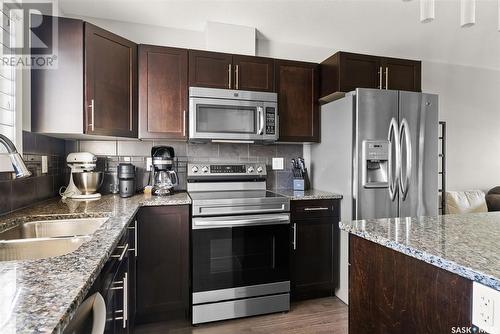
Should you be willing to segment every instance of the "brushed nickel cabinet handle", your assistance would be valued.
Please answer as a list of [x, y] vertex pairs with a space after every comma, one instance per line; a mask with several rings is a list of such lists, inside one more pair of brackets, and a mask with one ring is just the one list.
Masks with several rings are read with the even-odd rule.
[[124, 275], [123, 282], [123, 286], [124, 290], [123, 295], [123, 322], [122, 324], [124, 329], [127, 328], [128, 314], [128, 275], [127, 271]]
[[186, 135], [186, 111], [184, 108], [183, 113], [183, 129], [182, 136], [185, 137]]
[[378, 75], [379, 73], [379, 84], [378, 88], [381, 89], [383, 88], [383, 69], [381, 65], [379, 68]]
[[116, 248], [121, 248], [123, 249], [121, 254], [119, 255], [111, 255], [112, 258], [118, 258], [120, 262], [121, 261], [122, 261], [125, 255], [128, 250], [129, 244], [128, 246], [128, 242], [125, 246], [119, 246]]
[[297, 235], [296, 231], [297, 225], [296, 227], [296, 223], [293, 223], [293, 249], [296, 250], [297, 248], [297, 239], [296, 235]]
[[385, 87], [386, 91], [388, 89], [389, 75], [389, 70], [387, 66], [385, 69]]
[[311, 208], [304, 208], [304, 211], [326, 211], [330, 209], [327, 207], [313, 207]]
[[235, 65], [235, 88], [238, 89], [239, 89], [239, 65]]
[[91, 109], [91, 123], [87, 124], [89, 125], [87, 126], [91, 128], [91, 131], [94, 131], [95, 127], [94, 122], [94, 114], [95, 104], [94, 99], [91, 99], [91, 103], [88, 107]]
[[232, 64], [228, 64], [228, 88], [231, 89], [232, 83]]
[[137, 235], [138, 237], [137, 230], [137, 220], [135, 220], [134, 225], [133, 227], [129, 226], [128, 229], [130, 230], [134, 230], [134, 239], [135, 243], [134, 244], [134, 248], [128, 248], [129, 253], [130, 252], [134, 252], [134, 256], [137, 257], [138, 250], [137, 249], [138, 242]]

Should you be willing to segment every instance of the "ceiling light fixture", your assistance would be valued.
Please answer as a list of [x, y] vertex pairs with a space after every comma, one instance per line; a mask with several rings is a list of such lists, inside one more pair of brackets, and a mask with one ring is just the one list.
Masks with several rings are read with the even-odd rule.
[[427, 23], [432, 21], [435, 17], [435, 0], [420, 0], [420, 21], [423, 23]]
[[461, 27], [470, 27], [474, 25], [476, 21], [476, 0], [461, 0], [460, 2], [461, 18]]

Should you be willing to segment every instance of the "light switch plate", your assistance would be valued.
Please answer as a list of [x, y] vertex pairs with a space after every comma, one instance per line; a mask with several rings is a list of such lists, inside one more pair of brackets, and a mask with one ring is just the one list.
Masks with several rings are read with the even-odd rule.
[[283, 170], [284, 168], [284, 158], [280, 157], [278, 158], [272, 158], [272, 169], [275, 170]]
[[477, 282], [473, 282], [473, 292], [472, 323], [476, 326], [488, 333], [493, 334], [500, 334], [500, 291], [488, 287]]
[[152, 158], [150, 157], [148, 157], [146, 163], [146, 169], [147, 171], [151, 171], [152, 163]]
[[48, 173], [48, 158], [49, 157], [45, 156], [40, 157], [42, 158], [42, 173]]

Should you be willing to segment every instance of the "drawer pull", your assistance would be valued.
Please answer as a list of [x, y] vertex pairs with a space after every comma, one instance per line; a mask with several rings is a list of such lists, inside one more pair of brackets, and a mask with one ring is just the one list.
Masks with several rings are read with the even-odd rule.
[[113, 255], [110, 257], [114, 258], [118, 258], [120, 262], [121, 261], [122, 261], [124, 257], [127, 252], [129, 246], [128, 243], [124, 246], [119, 246], [116, 248], [121, 248], [123, 249], [121, 254], [119, 255]]
[[330, 209], [327, 207], [314, 207], [312, 208], [304, 208], [304, 211], [326, 211]]

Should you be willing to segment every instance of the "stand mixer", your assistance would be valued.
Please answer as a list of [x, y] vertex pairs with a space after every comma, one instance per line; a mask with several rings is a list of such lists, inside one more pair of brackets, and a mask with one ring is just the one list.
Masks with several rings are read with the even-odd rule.
[[65, 190], [62, 186], [59, 193], [63, 198], [67, 198], [81, 200], [91, 200], [100, 198], [101, 194], [96, 192], [101, 185], [103, 180], [103, 173], [93, 171], [96, 167], [97, 158], [94, 154], [87, 152], [80, 152], [76, 153], [72, 153], [68, 154], [66, 161], [71, 170], [69, 183]]

